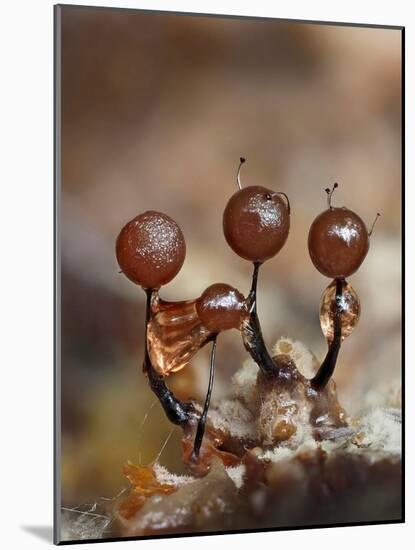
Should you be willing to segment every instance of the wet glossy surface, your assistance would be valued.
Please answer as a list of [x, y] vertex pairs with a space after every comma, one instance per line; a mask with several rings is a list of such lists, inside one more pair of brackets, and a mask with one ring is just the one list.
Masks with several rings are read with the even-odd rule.
[[[341, 325], [341, 337], [342, 341], [351, 334], [359, 320], [360, 314], [360, 301], [358, 295], [350, 284], [345, 282], [342, 288], [342, 294], [339, 301]], [[336, 284], [334, 280], [326, 289], [322, 296], [320, 307], [320, 322], [323, 333], [330, 344], [332, 342], [334, 334], [334, 321], [336, 305]]]
[[223, 216], [223, 228], [225, 237], [230, 247], [242, 258], [255, 262], [262, 262], [274, 256], [283, 246], [288, 236], [290, 224], [289, 208], [286, 200], [282, 195], [260, 186], [249, 186], [235, 193], [228, 202], [225, 208]]
[[162, 213], [151, 211], [147, 211], [127, 223], [121, 231], [116, 241], [116, 253], [118, 262], [122, 271], [130, 280], [144, 288], [158, 288], [172, 280], [177, 274], [181, 268], [185, 259], [186, 249], [184, 238], [181, 230], [174, 220]]
[[258, 373], [257, 384], [259, 397], [258, 401], [259, 411], [255, 413], [258, 424], [258, 433], [261, 439], [258, 443], [261, 447], [278, 444], [290, 447], [299, 445], [304, 437], [304, 429], [310, 429], [316, 439], [322, 439], [330, 437], [336, 429], [347, 426], [347, 420], [343, 411], [338, 402], [334, 384], [331, 380], [322, 390], [317, 391], [312, 387], [311, 382], [299, 372], [296, 365], [289, 355], [279, 354], [272, 358], [278, 367], [278, 375], [268, 375], [262, 372]]
[[216, 283], [207, 288], [198, 300], [196, 305], [198, 314], [201, 320], [206, 327], [213, 332], [218, 332], [230, 329], [239, 329], [243, 321], [248, 315], [245, 297], [236, 289], [231, 286], [224, 283]]
[[320, 214], [311, 225], [308, 238], [308, 244], [310, 256], [314, 265], [322, 274], [332, 278], [344, 278], [354, 273], [361, 265], [369, 249], [369, 238], [367, 229], [361, 218], [353, 212], [344, 208], [330, 208]]
[[188, 364], [191, 359], [202, 346], [206, 344], [212, 334], [202, 323], [196, 311], [196, 300], [176, 302], [165, 302], [155, 297], [152, 304], [153, 315], [147, 326], [147, 337], [150, 359], [153, 367], [159, 375], [166, 376], [181, 369]]

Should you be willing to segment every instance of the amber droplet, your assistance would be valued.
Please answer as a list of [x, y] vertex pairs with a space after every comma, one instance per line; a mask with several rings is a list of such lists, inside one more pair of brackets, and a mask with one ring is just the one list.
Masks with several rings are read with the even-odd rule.
[[[342, 288], [342, 295], [339, 301], [341, 324], [341, 333], [342, 341], [351, 334], [359, 319], [360, 313], [360, 301], [356, 292], [349, 283], [344, 282]], [[332, 342], [334, 334], [334, 322], [336, 307], [336, 281], [334, 280], [326, 289], [322, 296], [320, 307], [320, 320], [322, 331], [330, 344]]]
[[160, 375], [165, 376], [178, 371], [188, 364], [191, 359], [200, 348], [207, 343], [212, 333], [202, 323], [197, 313], [196, 306], [196, 300], [169, 302], [161, 300], [155, 300], [152, 305], [153, 314], [147, 328], [147, 337], [149, 354], [153, 367]]
[[133, 492], [120, 502], [117, 509], [120, 516], [123, 520], [128, 520], [135, 516], [145, 503], [146, 499], [144, 496], [138, 494]]
[[277, 420], [274, 425], [272, 431], [273, 436], [276, 441], [285, 441], [289, 439], [293, 435], [296, 433], [297, 429], [296, 425], [292, 421], [285, 419]]
[[259, 186], [250, 186], [237, 191], [229, 200], [225, 208], [223, 216], [223, 229], [225, 237], [230, 247], [241, 257], [253, 262], [264, 262], [277, 254], [285, 243], [289, 233], [290, 221], [289, 207], [286, 199], [280, 194]]
[[239, 329], [243, 320], [248, 316], [248, 312], [246, 302], [244, 296], [236, 289], [231, 286], [224, 283], [217, 283], [208, 287], [197, 301], [197, 312], [204, 325], [211, 331], [217, 333], [224, 330], [235, 329]]
[[159, 482], [152, 467], [137, 466], [130, 462], [127, 462], [123, 469], [124, 474], [133, 486], [134, 493], [144, 496], [150, 496], [154, 494], [169, 494], [177, 490], [176, 486]]
[[331, 207], [320, 214], [313, 222], [310, 228], [308, 239], [308, 246], [311, 259], [316, 268], [325, 276], [335, 278], [345, 278], [354, 273], [360, 266], [366, 256], [369, 249], [369, 236], [367, 228], [361, 218], [352, 211], [346, 208], [335, 208]]
[[185, 434], [182, 440], [183, 458], [184, 464], [188, 465], [193, 475], [200, 477], [205, 476], [210, 470], [212, 463], [215, 459], [220, 459], [225, 467], [234, 466], [238, 465], [240, 462], [240, 458], [232, 453], [218, 449], [219, 443], [215, 439], [214, 434], [211, 435], [208, 428], [201, 446], [198, 458], [194, 459], [193, 455], [194, 435]]
[[180, 270], [184, 262], [186, 250], [185, 241], [181, 230], [177, 223], [168, 216], [162, 213], [153, 211], [147, 211], [134, 218], [123, 227], [116, 241], [116, 254], [119, 265], [122, 271], [130, 280], [144, 288], [158, 288], [172, 280]]

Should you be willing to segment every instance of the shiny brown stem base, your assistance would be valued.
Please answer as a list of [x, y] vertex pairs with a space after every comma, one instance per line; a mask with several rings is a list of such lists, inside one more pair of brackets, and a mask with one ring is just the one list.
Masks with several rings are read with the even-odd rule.
[[323, 389], [331, 378], [335, 368], [341, 345], [341, 310], [340, 306], [345, 279], [340, 278], [336, 278], [336, 306], [334, 318], [334, 332], [333, 339], [329, 347], [325, 358], [316, 374], [312, 379], [310, 383], [314, 389], [319, 390]]
[[242, 335], [245, 348], [264, 374], [273, 375], [278, 376], [278, 367], [273, 360], [266, 347], [262, 334], [260, 322], [257, 313], [257, 302], [256, 300], [258, 276], [261, 263], [255, 261], [251, 289], [247, 300], [249, 311], [249, 320], [242, 326]]
[[147, 298], [146, 303], [145, 343], [145, 354], [143, 364], [143, 371], [147, 376], [151, 388], [159, 400], [168, 418], [172, 423], [184, 427], [195, 415], [194, 408], [191, 403], [185, 403], [177, 399], [167, 387], [163, 379], [154, 369], [149, 356], [147, 342], [147, 329], [148, 323], [151, 317], [151, 300], [154, 289], [145, 289]]

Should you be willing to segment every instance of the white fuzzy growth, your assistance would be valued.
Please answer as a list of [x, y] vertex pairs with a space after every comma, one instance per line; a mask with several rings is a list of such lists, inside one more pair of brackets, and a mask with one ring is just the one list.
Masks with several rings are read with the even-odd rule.
[[401, 409], [402, 394], [400, 381], [394, 381], [396, 382], [384, 383], [368, 391], [365, 396], [365, 407], [370, 408], [382, 407], [387, 408], [394, 408]]
[[232, 395], [238, 398], [251, 410], [255, 409], [255, 405], [257, 398], [257, 392], [256, 385], [258, 373], [258, 366], [251, 360], [249, 359], [244, 362], [242, 366], [232, 377], [232, 387], [231, 389]]
[[[151, 507], [144, 513], [138, 515], [137, 520], [134, 525], [134, 527], [137, 531], [150, 527], [155, 530], [175, 529], [183, 524], [189, 518], [190, 514], [189, 507], [185, 505], [181, 506], [177, 506], [173, 514], [166, 514], [164, 510], [152, 510]], [[149, 502], [155, 502], [155, 498], [154, 496], [149, 499]]]
[[173, 485], [178, 487], [195, 481], [195, 477], [183, 475], [178, 475], [171, 473], [163, 466], [158, 463], [154, 463], [153, 469], [157, 479], [161, 483], [166, 484]]
[[263, 459], [267, 459], [274, 463], [281, 462], [292, 458], [299, 454], [304, 452], [315, 451], [318, 446], [317, 442], [310, 436], [307, 440], [295, 449], [279, 446], [272, 449], [266, 451], [263, 455], [258, 458]]
[[256, 425], [250, 411], [239, 401], [235, 399], [225, 399], [220, 402], [216, 410], [210, 412], [209, 417], [215, 428], [224, 430], [232, 435], [244, 439], [254, 438], [256, 434]]
[[318, 366], [318, 362], [315, 356], [306, 348], [302, 342], [294, 340], [288, 337], [280, 337], [272, 349], [273, 356], [281, 354], [288, 355], [295, 363], [298, 369], [305, 377], [310, 378], [316, 373]]
[[226, 468], [226, 471], [229, 477], [231, 478], [235, 485], [237, 489], [239, 489], [243, 486], [246, 469], [245, 465], [241, 464], [241, 465]]
[[62, 508], [61, 517], [61, 529], [60, 536], [62, 541], [95, 539], [99, 539], [103, 537], [106, 530], [112, 521], [111, 517], [101, 514], [96, 511], [96, 503], [93, 506], [84, 510], [77, 508], [70, 509], [66, 508]]
[[400, 459], [401, 451], [401, 410], [392, 408], [376, 408], [368, 411], [358, 419], [358, 429], [361, 434], [359, 443], [361, 447], [370, 449], [374, 453], [378, 453], [392, 455]]

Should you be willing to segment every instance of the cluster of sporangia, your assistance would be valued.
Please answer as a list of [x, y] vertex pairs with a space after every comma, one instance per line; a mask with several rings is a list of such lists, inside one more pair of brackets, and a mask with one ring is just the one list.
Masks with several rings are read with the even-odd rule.
[[[185, 241], [180, 227], [167, 215], [154, 211], [143, 212], [125, 225], [117, 238], [116, 253], [121, 270], [130, 280], [143, 288], [147, 296], [144, 371], [167, 416], [171, 422], [181, 426], [192, 441], [186, 462], [196, 465], [200, 454], [214, 378], [216, 341], [222, 331], [236, 329], [240, 331], [246, 349], [260, 369], [262, 385], [301, 379], [302, 385], [306, 384], [310, 395], [321, 396], [333, 373], [342, 341], [352, 332], [359, 318], [360, 308], [359, 298], [346, 279], [358, 269], [368, 252], [371, 233], [358, 215], [345, 207], [332, 207], [331, 200], [336, 185], [326, 191], [328, 195], [328, 208], [316, 217], [309, 230], [308, 247], [312, 262], [323, 275], [333, 279], [323, 294], [320, 309], [320, 318], [322, 330], [328, 342], [328, 353], [314, 377], [308, 381], [291, 365], [270, 356], [263, 340], [256, 305], [257, 278], [260, 266], [279, 252], [287, 240], [290, 226], [290, 204], [286, 194], [258, 186], [241, 187], [240, 170], [245, 159], [241, 158], [237, 176], [238, 190], [230, 197], [223, 214], [223, 229], [226, 240], [234, 252], [244, 259], [253, 263], [252, 287], [247, 297], [226, 283], [216, 283], [210, 286], [196, 300], [169, 302], [160, 298], [159, 290], [177, 275], [185, 259]], [[198, 415], [193, 404], [179, 401], [166, 386], [164, 380], [168, 375], [185, 367], [197, 351], [208, 342], [213, 342], [208, 390], [202, 414]]]

